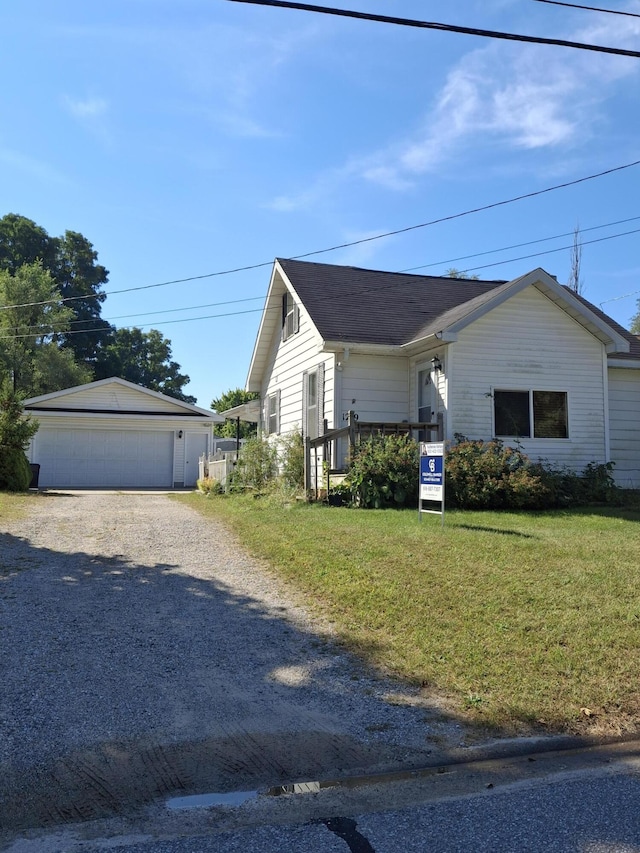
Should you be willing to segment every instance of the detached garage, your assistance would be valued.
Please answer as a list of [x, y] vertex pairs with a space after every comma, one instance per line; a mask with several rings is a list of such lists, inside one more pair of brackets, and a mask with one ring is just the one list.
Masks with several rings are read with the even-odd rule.
[[24, 410], [39, 421], [40, 427], [32, 441], [28, 453], [30, 461], [40, 465], [39, 486], [46, 488], [148, 488], [165, 489], [194, 487], [198, 476], [198, 460], [201, 455], [210, 453], [213, 425], [225, 419], [215, 413], [147, 389], [119, 378], [111, 378], [25, 400]]

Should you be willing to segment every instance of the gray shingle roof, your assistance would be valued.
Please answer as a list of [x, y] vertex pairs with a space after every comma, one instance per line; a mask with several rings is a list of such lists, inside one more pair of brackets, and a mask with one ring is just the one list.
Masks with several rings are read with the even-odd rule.
[[[463, 319], [468, 314], [499, 294], [500, 290], [510, 286], [511, 282], [461, 279], [379, 271], [353, 267], [284, 259], [277, 259], [324, 340], [399, 346], [445, 329]], [[579, 295], [578, 300], [630, 342], [629, 354], [614, 354], [612, 358], [640, 359], [640, 338], [632, 334], [590, 302]]]
[[428, 329], [437, 330], [444, 327], [440, 321], [446, 317], [450, 321], [459, 313], [461, 318], [467, 311], [466, 307], [471, 300], [481, 299], [503, 285], [505, 281], [481, 281], [378, 271], [353, 267], [277, 259], [292, 284], [319, 332], [325, 340], [392, 345], [400, 345], [429, 333]]

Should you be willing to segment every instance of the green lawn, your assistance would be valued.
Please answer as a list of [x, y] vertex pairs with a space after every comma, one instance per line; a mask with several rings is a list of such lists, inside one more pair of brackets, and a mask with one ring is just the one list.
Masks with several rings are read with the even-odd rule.
[[542, 513], [448, 512], [443, 530], [438, 516], [424, 516], [420, 522], [415, 511], [366, 511], [300, 503], [284, 508], [263, 499], [191, 495], [178, 497], [207, 516], [223, 519], [251, 552], [264, 558], [334, 624], [341, 641], [376, 667], [419, 685], [444, 700], [450, 711], [510, 732], [542, 728], [555, 731], [614, 733], [640, 728], [640, 510], [611, 508]]

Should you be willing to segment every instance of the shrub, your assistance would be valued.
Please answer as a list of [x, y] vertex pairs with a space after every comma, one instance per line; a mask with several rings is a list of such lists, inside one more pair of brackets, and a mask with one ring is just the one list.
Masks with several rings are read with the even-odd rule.
[[611, 474], [613, 463], [590, 463], [581, 474], [542, 462], [533, 462], [519, 449], [504, 446], [500, 441], [473, 441], [460, 437], [460, 442], [448, 449], [446, 459], [446, 501], [452, 506], [470, 509], [541, 509], [584, 505], [596, 502], [615, 502], [618, 492]]
[[21, 398], [9, 388], [5, 382], [0, 389], [0, 445], [26, 450], [30, 440], [35, 434], [39, 427], [39, 423], [29, 416], [24, 416]]
[[230, 491], [246, 491], [263, 492], [274, 484], [277, 474], [277, 446], [261, 436], [247, 439], [241, 450], [236, 465], [230, 477], [228, 486]]
[[300, 431], [297, 430], [281, 438], [279, 443], [280, 465], [280, 474], [284, 486], [290, 490], [297, 492], [304, 490], [304, 444]]
[[205, 477], [197, 480], [197, 489], [206, 495], [217, 495], [224, 494], [225, 489], [220, 481], [212, 477]]
[[486, 442], [464, 440], [447, 450], [445, 469], [445, 492], [447, 503], [453, 506], [472, 509], [496, 509], [509, 507], [524, 509], [538, 509], [547, 506], [551, 497], [551, 490], [540, 468], [533, 467], [527, 456], [520, 450], [505, 446], [498, 440]]
[[32, 477], [32, 473], [30, 464], [22, 448], [12, 446], [0, 445], [0, 489], [15, 492], [22, 491], [26, 491], [29, 487]]
[[379, 508], [417, 505], [418, 487], [419, 455], [417, 443], [409, 437], [397, 435], [375, 435], [360, 443], [354, 453], [344, 484], [350, 491], [353, 503], [364, 508]]

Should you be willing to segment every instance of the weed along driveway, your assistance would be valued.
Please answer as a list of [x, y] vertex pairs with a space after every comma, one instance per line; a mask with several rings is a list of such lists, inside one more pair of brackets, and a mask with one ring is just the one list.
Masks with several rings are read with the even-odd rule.
[[263, 564], [247, 556], [220, 522], [202, 517], [190, 507], [159, 493], [75, 493], [34, 495], [21, 519], [1, 522], [0, 561], [0, 828], [10, 832], [120, 815], [158, 799], [212, 792], [248, 791], [284, 783], [422, 765], [435, 758], [440, 747], [460, 746], [464, 733], [460, 726], [427, 706], [419, 692], [372, 676], [320, 631]]

